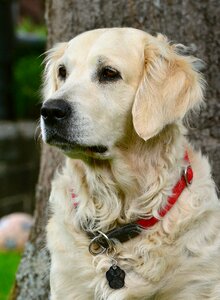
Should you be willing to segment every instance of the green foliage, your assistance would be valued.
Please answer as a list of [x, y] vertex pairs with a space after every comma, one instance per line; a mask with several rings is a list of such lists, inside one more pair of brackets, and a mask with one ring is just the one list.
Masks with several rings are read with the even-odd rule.
[[22, 19], [17, 28], [17, 32], [21, 32], [32, 33], [37, 34], [35, 35], [46, 37], [46, 27], [43, 23], [42, 25], [36, 24], [31, 20], [31, 18], [26, 17]]
[[36, 24], [32, 19], [28, 17], [24, 17], [17, 26], [16, 29], [17, 33], [22, 35], [23, 39], [15, 50], [15, 57], [13, 67], [13, 76], [12, 95], [14, 102], [14, 110], [16, 119], [35, 119], [39, 117], [40, 95], [41, 78], [42, 68], [42, 62], [43, 58], [39, 56], [44, 52], [45, 43], [46, 39], [46, 26], [43, 24]]
[[7, 300], [9, 295], [15, 279], [15, 275], [19, 262], [20, 262], [21, 254], [16, 252], [0, 252], [0, 300]]
[[41, 78], [42, 68], [42, 57], [38, 57], [33, 55], [29, 55], [19, 59], [15, 62], [14, 71], [14, 84], [12, 94], [13, 92], [13, 96], [15, 103], [15, 114], [18, 119], [27, 118], [34, 118], [38, 117], [39, 113], [40, 91]]

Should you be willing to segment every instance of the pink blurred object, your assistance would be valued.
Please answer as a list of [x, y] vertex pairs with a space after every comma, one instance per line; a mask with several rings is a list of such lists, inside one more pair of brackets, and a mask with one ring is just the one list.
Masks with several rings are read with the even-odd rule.
[[30, 215], [23, 213], [12, 213], [12, 214], [5, 216], [4, 217], [0, 219], [0, 250], [23, 250], [26, 242], [28, 238], [30, 231], [31, 228], [33, 224], [33, 217]]

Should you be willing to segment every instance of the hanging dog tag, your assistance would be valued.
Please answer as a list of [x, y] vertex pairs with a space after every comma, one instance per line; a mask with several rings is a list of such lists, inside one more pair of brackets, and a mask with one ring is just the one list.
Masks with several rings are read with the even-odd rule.
[[115, 265], [114, 265], [109, 268], [109, 269], [106, 273], [106, 277], [108, 281], [109, 285], [112, 289], [119, 289], [123, 287], [124, 287], [125, 272], [119, 266]]

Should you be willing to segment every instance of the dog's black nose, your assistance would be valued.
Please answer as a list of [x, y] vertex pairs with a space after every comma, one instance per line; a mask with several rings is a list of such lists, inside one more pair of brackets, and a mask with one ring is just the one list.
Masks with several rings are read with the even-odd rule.
[[70, 104], [66, 101], [62, 99], [56, 99], [52, 100], [49, 100], [44, 103], [41, 109], [41, 115], [43, 118], [46, 124], [52, 124], [56, 122], [62, 121], [70, 116], [71, 112], [71, 108]]

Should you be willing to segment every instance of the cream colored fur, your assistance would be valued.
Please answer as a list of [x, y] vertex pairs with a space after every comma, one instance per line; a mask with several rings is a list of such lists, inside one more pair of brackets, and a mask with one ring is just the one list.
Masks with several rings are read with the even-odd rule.
[[[128, 300], [132, 299], [155, 300], [200, 300], [205, 299], [220, 300], [220, 204], [216, 194], [208, 160], [192, 147], [185, 136], [186, 132], [181, 120], [190, 110], [198, 107], [202, 103], [204, 82], [201, 75], [196, 69], [198, 60], [192, 57], [180, 55], [176, 46], [169, 43], [166, 38], [160, 35], [154, 37], [141, 31], [129, 28], [118, 29], [114, 28], [89, 31], [75, 38], [68, 43], [59, 44], [49, 52], [46, 66], [44, 95], [45, 99], [65, 98], [72, 103], [77, 102], [79, 106], [78, 115], [90, 120], [85, 125], [82, 120], [78, 129], [89, 134], [81, 137], [84, 143], [105, 144], [109, 151], [103, 155], [89, 152], [80, 148], [68, 151], [65, 166], [58, 171], [52, 183], [50, 202], [52, 214], [47, 227], [47, 242], [51, 255], [51, 300]], [[187, 150], [194, 175], [192, 184], [185, 189], [169, 213], [150, 229], [144, 231], [137, 237], [123, 244], [117, 243], [117, 263], [126, 273], [124, 289], [114, 290], [109, 287], [105, 275], [111, 264], [111, 259], [105, 254], [94, 257], [88, 252], [89, 239], [86, 232], [100, 230], [105, 232], [121, 224], [125, 224], [144, 217], [158, 216], [158, 211], [165, 203], [175, 184], [180, 178], [186, 163], [183, 158]], [[107, 56], [108, 64], [120, 69], [123, 80], [113, 83], [102, 85], [90, 79], [99, 56]], [[60, 82], [57, 76], [57, 66], [63, 62], [68, 68], [68, 76], [65, 82]], [[74, 208], [71, 190], [77, 195], [78, 209]], [[45, 139], [45, 126], [41, 120], [43, 138]]]

